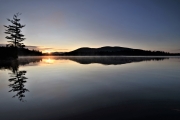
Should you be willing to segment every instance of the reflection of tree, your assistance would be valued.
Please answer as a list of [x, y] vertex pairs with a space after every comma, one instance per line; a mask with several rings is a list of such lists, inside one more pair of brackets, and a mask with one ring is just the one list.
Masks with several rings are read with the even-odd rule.
[[10, 67], [11, 65], [10, 70], [14, 73], [16, 73], [17, 72], [19, 68], [19, 64], [18, 60], [14, 60], [10, 62], [12, 63], [11, 64]]
[[42, 59], [41, 57], [19, 57], [18, 59], [12, 60], [0, 60], [0, 69], [8, 69], [12, 71], [12, 70], [16, 70], [20, 67], [19, 66], [29, 65], [28, 64], [34, 63], [32, 64], [38, 63], [43, 60]]
[[40, 62], [41, 60], [42, 62], [42, 57], [19, 57], [18, 59], [10, 60], [0, 60], [0, 70], [4, 70], [7, 69], [13, 72], [11, 74], [10, 72], [11, 78], [8, 80], [12, 83], [8, 86], [12, 89], [8, 92], [16, 92], [16, 94], [12, 97], [18, 97], [20, 101], [24, 102], [23, 98], [25, 97], [25, 92], [30, 91], [24, 87], [26, 86], [24, 85], [27, 81], [25, 80], [29, 79], [25, 77], [26, 71], [19, 71], [19, 67], [22, 66], [30, 64], [33, 65]]
[[26, 71], [18, 71], [11, 73], [11, 77], [13, 77], [9, 79], [10, 82], [14, 82], [13, 83], [9, 85], [12, 89], [8, 92], [13, 92], [11, 91], [16, 92], [18, 93], [12, 97], [14, 97], [18, 96], [19, 100], [23, 102], [24, 102], [23, 98], [25, 97], [25, 92], [29, 91], [30, 90], [26, 89], [24, 83], [26, 83], [26, 79], [29, 79], [25, 77]]
[[23, 98], [25, 97], [25, 92], [29, 91], [28, 90], [27, 88], [26, 90], [24, 83], [26, 83], [26, 79], [28, 78], [25, 77], [26, 71], [21, 71], [17, 70], [19, 69], [19, 61], [17, 60], [12, 60], [5, 63], [7, 64], [4, 64], [5, 68], [7, 68], [13, 72], [11, 74], [10, 72], [11, 78], [8, 80], [12, 83], [8, 86], [12, 88], [9, 92], [17, 92], [16, 95], [12, 96], [14, 97], [18, 96], [19, 100], [23, 102], [24, 102]]
[[26, 71], [19, 71], [19, 66], [22, 66], [27, 65], [32, 63], [34, 64], [39, 62], [42, 61], [42, 57], [19, 57], [18, 59], [10, 60], [0, 60], [0, 71], [1, 69], [3, 70], [7, 69], [11, 71], [12, 71], [11, 76], [12, 77], [8, 80], [12, 83], [8, 86], [12, 89], [8, 92], [18, 92], [12, 97], [18, 97], [20, 101], [24, 102], [23, 98], [25, 97], [25, 92], [29, 91], [30, 90], [26, 89], [24, 84], [27, 82], [27, 78], [25, 77]]

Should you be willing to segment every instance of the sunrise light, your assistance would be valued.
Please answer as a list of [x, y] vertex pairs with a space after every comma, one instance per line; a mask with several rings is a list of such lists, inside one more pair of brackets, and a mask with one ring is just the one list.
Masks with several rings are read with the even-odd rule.
[[45, 50], [41, 52], [51, 54], [53, 52], [50, 50]]
[[56, 61], [53, 59], [49, 58], [47, 59], [43, 59], [42, 61], [49, 64], [52, 64]]

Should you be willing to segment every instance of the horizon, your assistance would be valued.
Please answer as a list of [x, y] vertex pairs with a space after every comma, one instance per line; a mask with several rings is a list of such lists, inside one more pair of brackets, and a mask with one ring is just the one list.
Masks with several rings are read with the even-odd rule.
[[[128, 48], [130, 47], [116, 46], [103, 46], [95, 48], [93, 47], [83, 47], [77, 48], [73, 50], [69, 51], [57, 51], [53, 50], [55, 51], [50, 50], [47, 48], [40, 48], [39, 46], [39, 48], [36, 46], [26, 46], [24, 47], [30, 50], [36, 50], [41, 52], [45, 54], [50, 54], [58, 52], [60, 53], [71, 52], [78, 49], [83, 48], [90, 48], [95, 49], [105, 47], [117, 47]], [[152, 51], [153, 52], [154, 51], [158, 51], [165, 52], [167, 51], [155, 50], [144, 50], [147, 51]], [[180, 52], [167, 52], [169, 53], [180, 54]], [[0, 44], [0, 47], [4, 47], [7, 45], [5, 44]], [[132, 49], [139, 49], [137, 48], [129, 48]], [[145, 49], [140, 49], [143, 50]]]
[[0, 5], [1, 10], [0, 13], [1, 17], [0, 24], [0, 44], [7, 44], [7, 39], [5, 39], [5, 29], [3, 25], [9, 25], [10, 23], [6, 20], [7, 18], [12, 19], [13, 15], [19, 12], [23, 14], [19, 18], [21, 19], [21, 23], [27, 25], [21, 30], [27, 39], [23, 43], [30, 49], [34, 49], [39, 50], [45, 53], [58, 52], [67, 52], [83, 47], [97, 48], [105, 46], [116, 46], [155, 51], [163, 51], [173, 53], [180, 53], [180, 33], [179, 35], [180, 27], [180, 15], [179, 17], [180, 9], [180, 1], [176, 0], [173, 1], [169, 0], [146, 0], [148, 1], [138, 0], [135, 1], [131, 0], [101, 0], [97, 1], [93, 0], [83, 0], [69, 1], [59, 0], [61, 1], [54, 0], [50, 1], [44, 0], [42, 3], [40, 0], [36, 1], [25, 1], [21, 0], [17, 1], [9, 0], [1, 0]]

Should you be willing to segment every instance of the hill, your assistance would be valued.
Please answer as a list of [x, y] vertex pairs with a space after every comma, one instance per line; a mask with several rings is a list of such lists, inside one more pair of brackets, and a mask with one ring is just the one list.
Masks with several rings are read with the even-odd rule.
[[180, 55], [178, 52], [178, 54], [176, 53], [170, 53], [162, 51], [152, 51], [137, 49], [122, 47], [115, 46], [117, 47], [104, 46], [106, 47], [94, 48], [84, 47], [77, 49], [73, 51], [64, 53], [63, 55], [72, 56], [113, 56], [115, 55], [120, 56], [124, 55], [122, 56], [167, 56], [176, 55]]

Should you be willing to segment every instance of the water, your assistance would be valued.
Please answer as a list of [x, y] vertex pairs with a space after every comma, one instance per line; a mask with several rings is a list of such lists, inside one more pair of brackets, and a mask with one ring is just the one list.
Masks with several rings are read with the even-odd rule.
[[148, 120], [158, 120], [162, 119], [173, 120], [180, 120], [180, 57], [21, 57], [17, 60], [9, 61], [0, 61], [0, 120], [102, 120], [117, 120], [121, 119], [126, 120], [133, 120], [137, 119]]

